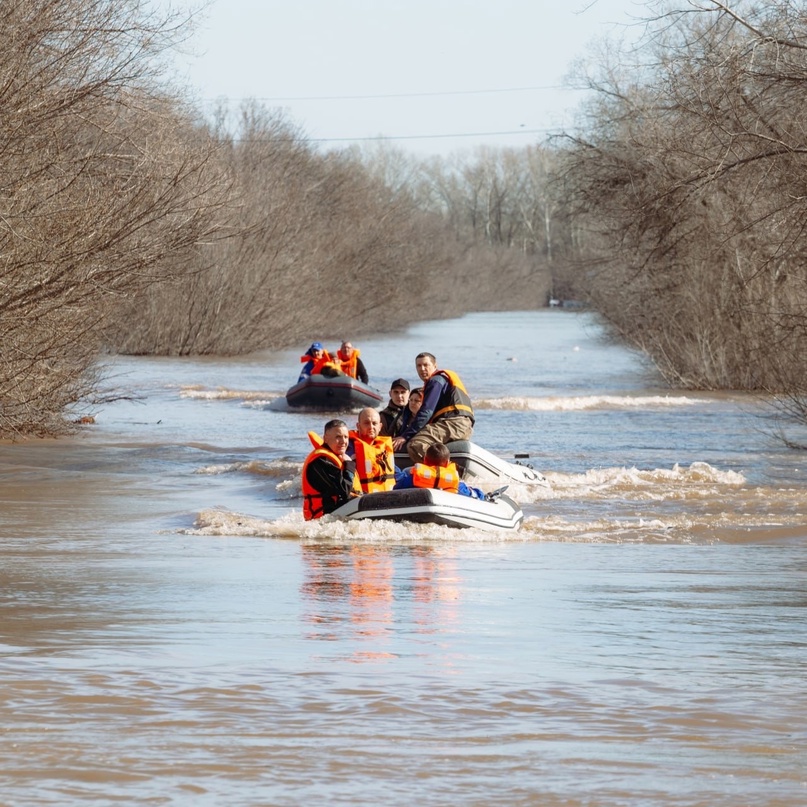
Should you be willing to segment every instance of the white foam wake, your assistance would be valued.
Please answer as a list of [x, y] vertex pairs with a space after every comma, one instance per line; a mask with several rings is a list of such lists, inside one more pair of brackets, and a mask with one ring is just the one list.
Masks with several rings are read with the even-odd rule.
[[593, 395], [589, 396], [551, 396], [539, 398], [525, 397], [509, 397], [494, 399], [475, 400], [474, 405], [476, 409], [549, 411], [574, 411], [620, 409], [641, 409], [692, 406], [707, 403], [707, 400], [688, 396], [648, 395], [631, 396], [619, 395]]

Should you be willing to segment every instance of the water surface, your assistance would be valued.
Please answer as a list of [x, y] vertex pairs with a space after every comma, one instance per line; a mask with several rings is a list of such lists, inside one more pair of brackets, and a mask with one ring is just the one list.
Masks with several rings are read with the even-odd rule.
[[425, 525], [303, 523], [298, 484], [309, 429], [320, 430], [325, 416], [287, 411], [282, 393], [297, 378], [299, 349], [232, 359], [117, 359], [113, 363], [116, 384], [142, 398], [103, 406], [95, 424], [75, 439], [0, 445], [1, 805], [130, 804], [215, 805], [379, 804], [700, 805], [802, 805], [807, 797], [807, 621], [807, 491], [805, 457], [782, 447], [765, 428], [754, 398], [669, 392], [635, 355], [605, 341], [590, 315], [549, 312], [472, 315], [357, 343], [373, 380], [384, 391], [398, 375], [415, 381], [414, 355], [428, 349], [464, 379], [477, 407], [476, 442], [504, 457], [522, 453], [550, 479], [551, 489], [510, 488], [527, 515], [522, 531], [497, 535]]

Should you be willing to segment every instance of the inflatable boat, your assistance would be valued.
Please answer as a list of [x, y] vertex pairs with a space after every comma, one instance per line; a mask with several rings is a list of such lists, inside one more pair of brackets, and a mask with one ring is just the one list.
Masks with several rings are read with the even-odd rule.
[[299, 382], [287, 390], [285, 397], [289, 407], [301, 407], [329, 411], [342, 411], [368, 407], [378, 408], [384, 401], [382, 394], [358, 380], [346, 375], [330, 377], [317, 374]]
[[469, 527], [487, 531], [518, 530], [523, 520], [523, 512], [517, 503], [499, 491], [489, 495], [493, 500], [482, 500], [438, 489], [411, 488], [384, 492], [371, 493], [352, 499], [331, 513], [332, 517], [344, 519], [381, 519], [422, 523], [430, 523], [459, 528]]
[[[470, 441], [454, 441], [446, 444], [451, 453], [451, 460], [455, 462], [464, 481], [469, 484], [480, 482], [494, 482], [502, 485], [511, 482], [528, 485], [550, 486], [545, 476], [530, 465], [519, 461], [511, 462], [495, 455]], [[398, 468], [405, 468], [411, 466], [413, 462], [405, 452], [395, 454], [395, 462]]]

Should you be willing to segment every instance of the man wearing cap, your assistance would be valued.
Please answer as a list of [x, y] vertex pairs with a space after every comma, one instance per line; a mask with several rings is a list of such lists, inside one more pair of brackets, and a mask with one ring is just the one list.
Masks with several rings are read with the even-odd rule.
[[389, 393], [390, 399], [386, 408], [380, 411], [381, 423], [380, 435], [384, 436], [395, 437], [400, 433], [402, 426], [402, 419], [409, 399], [410, 387], [408, 381], [399, 377], [392, 382]]
[[314, 342], [299, 360], [305, 364], [298, 379], [298, 383], [305, 380], [315, 374], [320, 374], [332, 377], [343, 374], [337, 362], [330, 354], [325, 351], [321, 342]]

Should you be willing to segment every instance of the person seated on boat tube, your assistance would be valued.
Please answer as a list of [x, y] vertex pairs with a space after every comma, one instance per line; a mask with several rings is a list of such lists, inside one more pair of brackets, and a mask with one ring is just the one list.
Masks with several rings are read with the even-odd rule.
[[450, 461], [450, 450], [442, 443], [434, 443], [426, 450], [423, 462], [417, 462], [409, 468], [404, 469], [395, 482], [394, 489], [421, 488], [436, 488], [483, 500], [486, 496], [480, 489], [469, 486], [461, 480], [456, 464]]
[[324, 348], [321, 342], [314, 342], [300, 359], [304, 366], [298, 379], [298, 383], [307, 379], [312, 375], [321, 374], [325, 376], [332, 377], [344, 374], [343, 373], [336, 358], [323, 349]]
[[419, 376], [424, 382], [423, 402], [417, 415], [393, 441], [395, 452], [405, 447], [413, 463], [422, 461], [428, 446], [435, 442], [447, 443], [452, 441], [469, 440], [472, 434], [475, 420], [471, 401], [466, 388], [457, 374], [449, 370], [438, 369], [436, 359], [433, 354], [425, 352], [416, 356], [416, 369]]
[[349, 441], [349, 433], [347, 425], [341, 420], [330, 420], [325, 424], [323, 438], [312, 432], [308, 433], [314, 449], [305, 460], [302, 471], [303, 512], [305, 520], [317, 519], [328, 513], [332, 512], [350, 499], [361, 494], [354, 462], [346, 453]]
[[403, 433], [411, 422], [416, 418], [422, 404], [423, 398], [423, 387], [418, 387], [410, 391], [408, 402], [402, 413], [401, 419], [398, 425], [398, 432], [394, 437]]
[[391, 383], [389, 394], [390, 398], [386, 407], [379, 412], [381, 420], [381, 436], [397, 437], [401, 430], [401, 422], [409, 401], [410, 391], [410, 385], [406, 379], [398, 378]]
[[357, 420], [356, 430], [349, 433], [348, 456], [355, 460], [356, 473], [362, 492], [367, 493], [391, 490], [395, 483], [395, 469], [392, 439], [388, 436], [380, 436], [381, 420], [378, 410], [367, 406], [360, 411]]
[[351, 342], [344, 340], [336, 355], [339, 365], [343, 373], [366, 384], [370, 381], [365, 366], [360, 357], [360, 351], [354, 348]]

